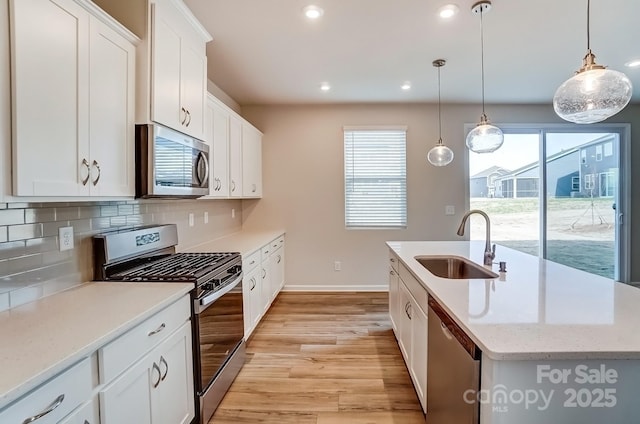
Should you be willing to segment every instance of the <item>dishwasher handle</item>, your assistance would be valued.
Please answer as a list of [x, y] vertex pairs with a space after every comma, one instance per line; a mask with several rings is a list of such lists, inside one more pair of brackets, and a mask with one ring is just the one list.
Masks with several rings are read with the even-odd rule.
[[428, 298], [428, 306], [441, 321], [441, 328], [444, 334], [449, 340], [456, 339], [459, 344], [463, 347], [472, 358], [477, 360], [480, 359], [482, 352], [476, 344], [448, 314], [440, 304], [430, 295]]

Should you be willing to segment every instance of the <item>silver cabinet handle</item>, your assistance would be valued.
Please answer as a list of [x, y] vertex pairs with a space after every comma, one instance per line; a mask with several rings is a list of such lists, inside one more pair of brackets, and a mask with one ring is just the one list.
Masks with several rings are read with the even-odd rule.
[[234, 180], [231, 180], [231, 191], [234, 192], [236, 188], [236, 185]]
[[264, 251], [266, 255], [267, 254], [269, 253], [269, 250], [266, 250]]
[[256, 282], [255, 278], [252, 277], [250, 280], [253, 284], [251, 288], [250, 287], [250, 291], [254, 291], [253, 290], [256, 286], [257, 283]]
[[412, 318], [412, 305], [410, 304], [408, 304], [408, 309], [407, 314], [410, 321]]
[[86, 167], [87, 174], [85, 178], [81, 181], [83, 186], [85, 186], [87, 183], [90, 177], [90, 165], [86, 158], [83, 158], [82, 162], [82, 166]]
[[390, 258], [391, 263], [392, 262], [395, 262], [395, 259], [394, 258]]
[[66, 395], [61, 394], [43, 411], [31, 417], [24, 420], [21, 424], [28, 424], [33, 422], [45, 416], [53, 411], [62, 404], [62, 403]]
[[161, 381], [164, 381], [168, 373], [168, 364], [164, 357], [162, 355], [160, 358], [160, 364], [161, 366], [164, 362], [165, 370], [165, 371], [161, 378]]
[[252, 192], [253, 192], [255, 193], [257, 189], [257, 188], [256, 184], [252, 184]]
[[390, 272], [390, 275], [394, 276], [395, 274], [395, 273], [392, 269]]
[[93, 160], [93, 162], [92, 166], [97, 169], [98, 173], [98, 174], [95, 180], [92, 181], [92, 182], [95, 187], [98, 183], [100, 179], [101, 173], [101, 169], [98, 162], [95, 160]]
[[250, 263], [250, 265], [252, 265], [256, 263], [255, 260], [252, 260]]
[[158, 328], [148, 333], [148, 336], [152, 336], [159, 333], [163, 330], [164, 330], [166, 326], [165, 323], [162, 323]]
[[411, 306], [410, 302], [407, 302], [405, 305], [405, 312], [408, 318], [411, 319], [411, 315], [409, 310]]
[[190, 111], [187, 110], [186, 112], [188, 119], [188, 120], [185, 125], [186, 125], [188, 128], [191, 122], [191, 116]]
[[152, 371], [157, 369], [158, 375], [157, 381], [153, 383], [153, 387], [155, 388], [160, 384], [161, 378], [161, 374], [160, 367], [154, 362], [152, 367]]
[[90, 424], [88, 420], [84, 420], [84, 424]]
[[266, 277], [267, 272], [266, 271], [263, 267], [262, 272], [263, 272], [262, 279], [265, 279]]
[[278, 255], [277, 258], [277, 263], [278, 265], [281, 261], [281, 255]]
[[185, 108], [183, 107], [181, 107], [181, 110], [183, 113], [184, 118], [181, 121], [181, 125], [184, 125], [187, 119], [187, 112]]
[[276, 243], [277, 244], [273, 244], [272, 247], [277, 248], [278, 244]]

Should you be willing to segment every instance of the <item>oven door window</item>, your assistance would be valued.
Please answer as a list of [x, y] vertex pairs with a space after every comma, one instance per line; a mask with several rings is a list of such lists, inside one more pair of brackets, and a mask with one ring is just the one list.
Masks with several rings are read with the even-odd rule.
[[200, 370], [199, 392], [204, 392], [216, 376], [229, 357], [241, 342], [244, 336], [242, 288], [241, 281], [235, 288], [211, 304], [196, 317], [198, 328], [198, 343]]

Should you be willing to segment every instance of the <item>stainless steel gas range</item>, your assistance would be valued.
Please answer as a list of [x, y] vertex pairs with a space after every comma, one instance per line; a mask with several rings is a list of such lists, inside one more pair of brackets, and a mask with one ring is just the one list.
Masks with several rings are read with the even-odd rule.
[[95, 280], [104, 280], [138, 282], [191, 282], [195, 285], [192, 291], [192, 337], [193, 343], [196, 422], [206, 424], [210, 418], [243, 365], [245, 360], [244, 327], [243, 320], [242, 263], [240, 253], [175, 253], [175, 247], [178, 242], [176, 225], [161, 225], [108, 233], [93, 237]]

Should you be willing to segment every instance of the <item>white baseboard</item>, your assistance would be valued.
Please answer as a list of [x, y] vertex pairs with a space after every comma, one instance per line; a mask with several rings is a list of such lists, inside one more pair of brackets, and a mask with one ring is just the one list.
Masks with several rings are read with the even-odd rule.
[[286, 284], [281, 291], [300, 292], [388, 292], [388, 284], [378, 285], [322, 285], [314, 284], [296, 285]]

